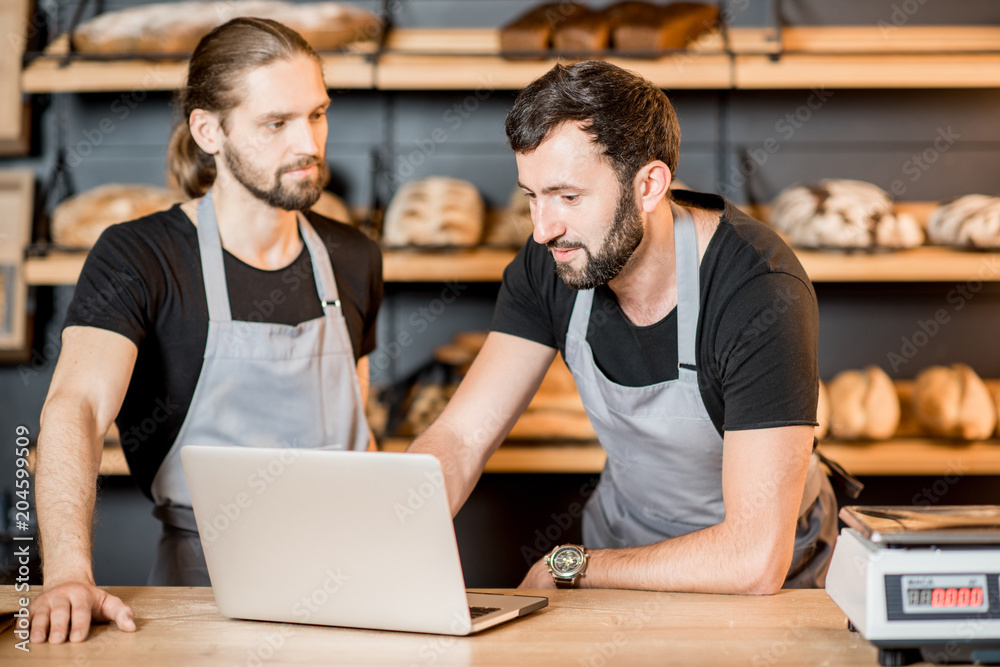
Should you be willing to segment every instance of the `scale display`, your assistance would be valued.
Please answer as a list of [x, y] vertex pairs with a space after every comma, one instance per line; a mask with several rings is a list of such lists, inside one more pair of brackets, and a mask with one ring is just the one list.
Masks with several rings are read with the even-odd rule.
[[987, 578], [985, 574], [976, 575], [954, 575], [904, 576], [901, 581], [902, 591], [903, 612], [907, 614], [972, 613], [989, 611], [989, 599], [987, 591]]

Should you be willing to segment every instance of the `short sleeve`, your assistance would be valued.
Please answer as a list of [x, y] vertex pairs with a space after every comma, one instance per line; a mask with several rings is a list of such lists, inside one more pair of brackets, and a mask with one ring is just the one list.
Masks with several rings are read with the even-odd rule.
[[154, 317], [152, 292], [154, 288], [151, 283], [162, 274], [148, 245], [131, 233], [121, 224], [106, 229], [89, 253], [76, 286], [63, 326], [84, 326], [100, 328], [123, 335], [138, 346], [144, 338]]
[[797, 277], [786, 273], [769, 273], [753, 279], [740, 288], [729, 301], [719, 321], [715, 350], [725, 406], [724, 430], [745, 430], [795, 425], [815, 425], [818, 394], [818, 306], [812, 286]]
[[555, 279], [552, 267], [544, 265], [548, 255], [544, 247], [534, 243], [529, 239], [504, 271], [502, 282], [495, 307], [491, 330], [527, 339], [553, 348], [557, 347], [552, 310], [552, 295], [543, 278], [549, 274]]
[[366, 309], [359, 353], [359, 358], [369, 354], [376, 348], [377, 318], [384, 296], [383, 259], [381, 251], [376, 243], [370, 242], [367, 246], [369, 250], [369, 269], [367, 309]]

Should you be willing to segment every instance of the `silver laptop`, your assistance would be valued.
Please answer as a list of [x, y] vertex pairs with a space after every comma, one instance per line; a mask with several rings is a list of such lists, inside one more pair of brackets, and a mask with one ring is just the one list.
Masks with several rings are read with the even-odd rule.
[[214, 594], [221, 614], [234, 618], [456, 635], [466, 635], [530, 613], [547, 605], [545, 597], [466, 593], [454, 531], [438, 459], [430, 455], [231, 447], [185, 446], [181, 454]]

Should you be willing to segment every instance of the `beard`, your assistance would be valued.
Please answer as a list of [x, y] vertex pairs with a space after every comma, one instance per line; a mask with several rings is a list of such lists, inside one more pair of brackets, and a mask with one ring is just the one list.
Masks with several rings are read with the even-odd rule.
[[[324, 160], [318, 156], [304, 158], [292, 164], [283, 166], [275, 171], [273, 178], [269, 179], [265, 171], [256, 167], [227, 140], [223, 154], [226, 165], [235, 179], [255, 197], [272, 207], [290, 211], [309, 209], [316, 203], [330, 177], [329, 170]], [[287, 184], [282, 181], [282, 174], [315, 165], [318, 169], [314, 177], [309, 179], [298, 179], [297, 183]]]
[[564, 248], [580, 247], [587, 261], [581, 269], [574, 269], [567, 263], [556, 262], [555, 269], [558, 276], [570, 289], [581, 290], [592, 289], [600, 285], [606, 284], [617, 276], [626, 265], [641, 242], [644, 235], [642, 220], [630, 183], [628, 187], [622, 186], [613, 221], [595, 253], [585, 245], [578, 246], [572, 243], [556, 241], [548, 244], [550, 248]]

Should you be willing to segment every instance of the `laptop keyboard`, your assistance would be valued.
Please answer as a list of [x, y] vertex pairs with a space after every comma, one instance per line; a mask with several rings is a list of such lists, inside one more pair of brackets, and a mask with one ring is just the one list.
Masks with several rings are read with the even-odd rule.
[[475, 619], [496, 611], [500, 611], [500, 607], [491, 607], [471, 606], [469, 607], [471, 618]]

